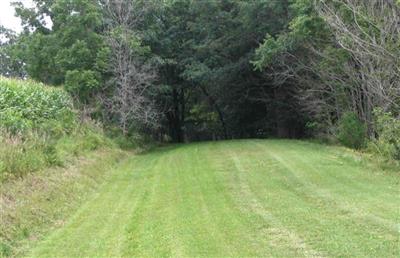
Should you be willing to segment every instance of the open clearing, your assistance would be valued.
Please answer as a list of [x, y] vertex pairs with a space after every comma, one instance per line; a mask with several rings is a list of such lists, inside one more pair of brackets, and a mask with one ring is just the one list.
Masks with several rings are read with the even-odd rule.
[[380, 171], [343, 148], [331, 147], [299, 141], [271, 140], [243, 140], [237, 141], [214, 142], [171, 146], [157, 149], [148, 153], [130, 157], [117, 168], [109, 181], [105, 184], [72, 216], [33, 248], [28, 255], [37, 257], [78, 256], [102, 257], [107, 256], [298, 256], [327, 257], [335, 256], [370, 257], [397, 257], [399, 253], [399, 235], [400, 197], [398, 173]]

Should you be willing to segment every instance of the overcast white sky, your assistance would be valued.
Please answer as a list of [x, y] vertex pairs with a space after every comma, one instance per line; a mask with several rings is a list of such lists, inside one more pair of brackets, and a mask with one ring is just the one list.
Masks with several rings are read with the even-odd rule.
[[[19, 32], [22, 30], [20, 22], [20, 19], [14, 16], [15, 13], [13, 8], [10, 3], [16, 1], [14, 0], [0, 0], [0, 25], [2, 25], [17, 32]], [[32, 4], [31, 0], [18, 0], [28, 6]]]

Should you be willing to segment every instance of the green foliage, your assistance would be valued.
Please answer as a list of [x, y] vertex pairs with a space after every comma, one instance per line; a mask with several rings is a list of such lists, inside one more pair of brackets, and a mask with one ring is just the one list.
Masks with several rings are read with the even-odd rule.
[[[273, 39], [287, 24], [287, 13], [289, 6], [289, 1], [247, 1], [243, 0], [233, 1], [195, 1], [180, 0], [167, 2], [163, 5], [156, 1], [155, 7], [150, 9], [143, 27], [144, 41], [148, 44], [159, 62], [159, 75], [161, 83], [170, 89], [157, 92], [156, 99], [167, 112], [163, 130], [169, 131], [173, 141], [180, 141], [184, 138], [189, 139], [209, 139], [214, 136], [218, 138], [225, 138], [229, 136], [254, 137], [266, 127], [272, 127], [278, 108], [276, 102], [266, 95], [273, 94], [272, 84], [258, 71], [254, 71], [253, 66], [250, 61], [254, 59], [254, 51], [268, 34]], [[203, 119], [212, 113], [216, 118], [215, 123], [205, 126]], [[291, 114], [298, 109], [292, 107]], [[183, 133], [186, 137], [178, 137]]]
[[[15, 4], [17, 14], [22, 20], [25, 29], [16, 44], [19, 48], [19, 55], [26, 65], [26, 69], [30, 77], [45, 83], [55, 85], [65, 84], [70, 92], [80, 100], [86, 102], [90, 102], [91, 93], [98, 92], [100, 83], [106, 75], [107, 65], [107, 51], [102, 33], [102, 11], [98, 1], [77, 0], [71, 1], [49, 1], [33, 0], [32, 2], [38, 8], [27, 8], [21, 4]], [[46, 27], [41, 17], [50, 16], [53, 24], [51, 30]]]
[[11, 255], [12, 251], [10, 250], [12, 250], [10, 246], [5, 243], [1, 242], [0, 245], [0, 254], [6, 257], [12, 256]]
[[365, 146], [364, 145], [366, 140], [366, 126], [361, 122], [356, 114], [352, 112], [345, 112], [342, 116], [338, 123], [338, 127], [337, 138], [344, 146], [356, 149], [359, 149]]
[[137, 131], [133, 129], [130, 130], [126, 136], [122, 131], [121, 128], [114, 126], [109, 126], [105, 131], [107, 137], [112, 140], [112, 142], [122, 149], [127, 150], [133, 150], [131, 149], [140, 150], [146, 150], [151, 148], [157, 144], [152, 137], [142, 132]]
[[40, 131], [43, 133], [58, 134], [67, 133], [71, 131], [75, 125], [76, 116], [73, 110], [72, 101], [68, 94], [64, 90], [49, 87], [33, 81], [26, 81], [11, 79], [0, 77], [0, 127], [14, 133], [23, 132], [34, 130]]
[[24, 81], [0, 77], [0, 180], [15, 177], [21, 177], [28, 173], [42, 169], [49, 166], [62, 165], [72, 157], [77, 156], [85, 152], [94, 150], [102, 146], [110, 145], [112, 143], [104, 135], [100, 127], [90, 123], [79, 124], [75, 113], [73, 109], [71, 97], [63, 89], [49, 87], [43, 84], [32, 81]]
[[264, 42], [257, 48], [255, 53], [256, 59], [257, 60], [252, 61], [252, 63], [257, 69], [262, 70], [266, 65], [270, 64], [275, 57], [279, 54], [286, 50], [284, 44], [282, 44], [281, 39], [275, 39], [270, 35], [268, 34], [264, 40]]
[[24, 67], [24, 64], [20, 58], [20, 52], [19, 45], [16, 44], [18, 37], [16, 33], [11, 30], [7, 29], [0, 25], [0, 76], [13, 77], [23, 77], [26, 75]]
[[[204, 105], [194, 105], [190, 111], [187, 117], [187, 124], [185, 129], [188, 134], [193, 135], [204, 136], [213, 132], [217, 132], [221, 130], [220, 125], [218, 121], [218, 116], [215, 111], [209, 110], [207, 106], [203, 104]], [[207, 138], [214, 138], [209, 136]]]
[[75, 149], [79, 151], [92, 151], [97, 149], [102, 146], [112, 146], [113, 144], [111, 140], [105, 137], [105, 135], [103, 131], [99, 125], [91, 123], [86, 122], [86, 124], [82, 124], [77, 134], [78, 135], [82, 136], [82, 140], [76, 145]]
[[389, 112], [385, 112], [380, 108], [374, 109], [374, 126], [377, 134], [377, 138], [372, 140], [369, 145], [369, 148], [373, 151], [388, 159], [400, 160], [400, 119], [396, 118]]
[[38, 170], [46, 166], [46, 156], [43, 150], [46, 141], [43, 138], [36, 135], [25, 135], [24, 137], [20, 135], [13, 135], [1, 130], [0, 137], [0, 145], [1, 143], [0, 152], [0, 181], [10, 177], [19, 177], [31, 172]]
[[[31, 78], [54, 85], [65, 85], [65, 89], [81, 104], [91, 107], [92, 117], [101, 117], [108, 122], [115, 123], [119, 119], [106, 108], [116, 85], [116, 80], [112, 80], [113, 50], [119, 45], [132, 54], [122, 55], [140, 60], [140, 64], [153, 64], [157, 74], [157, 86], [147, 90], [145, 95], [162, 112], [161, 125], [153, 135], [169, 134], [173, 141], [179, 141], [195, 139], [243, 137], [271, 136], [286, 137], [301, 137], [312, 131], [312, 136], [331, 135], [335, 124], [344, 110], [352, 110], [362, 115], [371, 137], [371, 108], [382, 103], [380, 95], [385, 95], [393, 101], [389, 110], [397, 116], [400, 99], [397, 74], [393, 72], [399, 63], [399, 38], [396, 31], [392, 37], [385, 37], [386, 25], [393, 26], [379, 15], [373, 15], [373, 9], [379, 10], [387, 1], [375, 2], [376, 8], [371, 9], [362, 1], [354, 1], [355, 11], [342, 1], [288, 0], [284, 1], [268, 0], [257, 1], [239, 0], [207, 1], [185, 0], [162, 1], [154, 0], [132, 0], [133, 7], [130, 14], [133, 26], [126, 26], [118, 20], [127, 18], [123, 9], [119, 17], [111, 15], [105, 1], [87, 0], [64, 1], [31, 0], [35, 8], [27, 8], [20, 4], [15, 4], [17, 14], [22, 20], [24, 31], [19, 37], [9, 31], [0, 28], [0, 33], [11, 39], [0, 51], [0, 73], [19, 75], [22, 67]], [[369, 42], [374, 46], [374, 40], [387, 43], [372, 54], [364, 53], [368, 58], [355, 56], [351, 47]], [[13, 121], [3, 121], [18, 128], [29, 128], [33, 125], [23, 119], [23, 115], [13, 110], [6, 110], [7, 117], [13, 117]], [[341, 26], [333, 26], [331, 19], [323, 11], [325, 4], [340, 21]], [[396, 15], [399, 11], [395, 0], [385, 6], [387, 12]], [[391, 87], [374, 97], [374, 85], [381, 83]], [[44, 17], [51, 17], [52, 27], [46, 26]], [[214, 121], [204, 123], [209, 115], [213, 116]], [[378, 72], [367, 72], [373, 68], [383, 68]], [[315, 122], [312, 128], [306, 126], [307, 121]], [[387, 60], [393, 69], [384, 69]], [[365, 61], [370, 59], [372, 65], [361, 65]], [[356, 36], [346, 33], [355, 29]], [[64, 128], [56, 123], [53, 127]], [[343, 32], [338, 27], [348, 28]], [[137, 126], [129, 122], [129, 127]]]
[[60, 166], [71, 160], [75, 157], [79, 156], [87, 152], [95, 150], [101, 147], [114, 145], [111, 141], [105, 137], [103, 131], [96, 125], [89, 123], [85, 123], [74, 129], [70, 134], [55, 138], [54, 136], [40, 134], [26, 131], [22, 134], [13, 134], [3, 130], [0, 133], [0, 181], [17, 177], [22, 177], [29, 173], [34, 172], [52, 166]]
[[290, 53], [302, 47], [305, 43], [309, 43], [322, 46], [326, 43], [330, 36], [330, 32], [322, 18], [317, 15], [314, 9], [313, 1], [309, 0], [294, 0], [289, 6], [287, 6], [289, 15], [286, 16], [286, 25], [289, 30], [281, 30], [278, 34], [274, 36], [267, 34], [263, 42], [255, 51], [255, 55], [252, 63], [255, 67], [257, 69], [261, 70], [273, 64], [273, 60], [283, 54]]
[[89, 99], [90, 93], [96, 91], [100, 86], [99, 79], [100, 75], [94, 71], [88, 70], [83, 71], [79, 70], [70, 70], [72, 71], [67, 71], [65, 81], [65, 89], [70, 93], [78, 98], [83, 101]]

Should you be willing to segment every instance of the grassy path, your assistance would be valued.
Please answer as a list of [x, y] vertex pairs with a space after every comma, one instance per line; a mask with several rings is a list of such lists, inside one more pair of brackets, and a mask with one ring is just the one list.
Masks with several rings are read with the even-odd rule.
[[296, 141], [283, 141], [247, 140], [172, 146], [130, 158], [119, 167], [109, 181], [59, 229], [55, 231], [31, 250], [30, 255], [39, 257], [76, 256], [104, 257], [115, 256], [286, 256], [330, 257], [334, 256], [371, 257], [395, 257], [400, 255], [399, 244], [400, 199], [399, 174], [387, 173], [373, 169], [341, 149]]

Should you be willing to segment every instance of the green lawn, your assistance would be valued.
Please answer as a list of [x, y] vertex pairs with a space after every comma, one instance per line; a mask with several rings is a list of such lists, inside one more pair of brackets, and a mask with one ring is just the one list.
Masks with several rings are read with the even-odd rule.
[[399, 246], [400, 197], [399, 184], [400, 173], [381, 171], [344, 149], [297, 141], [273, 140], [243, 140], [170, 146], [129, 158], [114, 171], [110, 180], [61, 226], [36, 245], [29, 254], [36, 257], [77, 256], [104, 257], [117, 256], [283, 256], [399, 257]]

